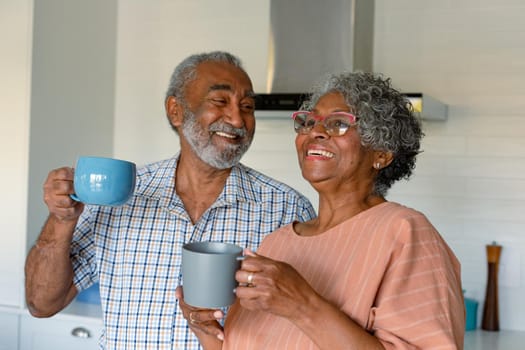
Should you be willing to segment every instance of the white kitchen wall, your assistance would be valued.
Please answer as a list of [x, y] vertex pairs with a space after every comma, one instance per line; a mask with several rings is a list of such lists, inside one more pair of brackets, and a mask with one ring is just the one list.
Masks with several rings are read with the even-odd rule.
[[269, 34], [269, 0], [252, 1], [236, 0], [211, 1], [207, 0], [188, 1], [184, 0], [143, 1], [119, 1], [118, 6], [116, 96], [115, 101], [115, 134], [114, 147], [115, 155], [124, 159], [129, 159], [141, 164], [171, 156], [178, 151], [178, 138], [169, 126], [164, 110], [164, 97], [172, 71], [179, 62], [190, 54], [215, 50], [225, 50], [237, 55], [242, 59], [245, 67], [251, 76], [258, 92], [266, 88], [266, 52]]
[[374, 69], [391, 77], [396, 86], [407, 92], [422, 91], [449, 105], [449, 119], [445, 122], [425, 123], [426, 136], [413, 180], [394, 186], [389, 199], [400, 201], [423, 211], [432, 221], [452, 247], [462, 264], [462, 278], [466, 294], [480, 301], [478, 322], [481, 318], [487, 275], [485, 245], [495, 241], [503, 246], [499, 278], [500, 324], [502, 329], [525, 330], [525, 189], [525, 105], [523, 81], [525, 77], [525, 3], [519, 0], [433, 1], [409, 0], [398, 1], [376, 0]]
[[31, 93], [30, 138], [29, 156], [28, 193], [27, 224], [28, 237], [27, 248], [31, 247], [39, 233], [48, 213], [47, 208], [43, 201], [43, 184], [50, 170], [63, 166], [73, 166], [79, 155], [88, 155], [111, 156], [113, 152], [113, 116], [114, 108], [117, 0], [64, 1], [60, 0], [34, 1]]
[[0, 173], [0, 183], [3, 187], [0, 208], [0, 305], [21, 307], [23, 298], [23, 261], [26, 226], [27, 184], [27, 175], [29, 151], [29, 121], [30, 79], [32, 32], [32, 0], [0, 0], [0, 140], [0, 158], [2, 162], [2, 167]]

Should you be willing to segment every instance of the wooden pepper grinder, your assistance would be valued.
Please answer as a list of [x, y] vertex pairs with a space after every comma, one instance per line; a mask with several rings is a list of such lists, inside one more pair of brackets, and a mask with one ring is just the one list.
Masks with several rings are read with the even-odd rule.
[[499, 331], [499, 320], [498, 297], [498, 271], [499, 263], [502, 247], [494, 242], [490, 245], [486, 245], [486, 249], [488, 266], [488, 277], [486, 289], [486, 293], [483, 312], [482, 325], [482, 330], [493, 331]]

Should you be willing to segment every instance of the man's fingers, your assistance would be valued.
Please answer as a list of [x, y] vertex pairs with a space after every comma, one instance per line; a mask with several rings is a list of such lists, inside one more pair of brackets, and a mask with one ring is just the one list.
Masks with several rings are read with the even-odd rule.
[[190, 328], [195, 332], [202, 332], [206, 334], [214, 336], [220, 340], [224, 340], [224, 335], [223, 330], [221, 326], [215, 317], [220, 315], [222, 319], [223, 313], [219, 310], [210, 310], [208, 311], [190, 311], [188, 314], [188, 320]]
[[182, 286], [178, 286], [176, 289], [176, 298], [179, 299], [179, 303], [181, 301], [183, 301], [183, 290]]
[[188, 314], [188, 319], [192, 324], [208, 322], [209, 321], [215, 321], [220, 319], [224, 317], [224, 315], [221, 310], [204, 310], [198, 309], [200, 310], [190, 310]]

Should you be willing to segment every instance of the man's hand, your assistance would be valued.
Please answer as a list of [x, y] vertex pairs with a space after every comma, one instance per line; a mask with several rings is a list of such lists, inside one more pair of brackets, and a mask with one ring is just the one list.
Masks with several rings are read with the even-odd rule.
[[64, 167], [50, 171], [44, 185], [44, 201], [48, 208], [50, 215], [54, 216], [57, 220], [62, 222], [69, 221], [76, 221], [82, 212], [84, 207], [82, 203], [74, 201], [70, 196], [74, 191], [73, 181], [74, 177], [74, 169], [67, 167]]
[[183, 289], [180, 285], [176, 290], [176, 296], [179, 302], [179, 306], [183, 313], [184, 318], [186, 319], [190, 328], [201, 341], [206, 337], [212, 336], [221, 341], [224, 339], [224, 334], [222, 326], [219, 324], [218, 320], [223, 318], [225, 314], [220, 310], [208, 309], [204, 309], [193, 307], [185, 303], [183, 297]]

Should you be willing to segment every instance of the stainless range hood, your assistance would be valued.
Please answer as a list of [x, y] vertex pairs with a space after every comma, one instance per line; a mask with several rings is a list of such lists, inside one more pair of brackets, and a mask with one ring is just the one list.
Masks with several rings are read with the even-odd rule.
[[[355, 71], [372, 71], [373, 59], [374, 15], [374, 0], [270, 0], [270, 40], [268, 48], [268, 70], [266, 91], [258, 94], [257, 110], [297, 110], [312, 84], [323, 75], [330, 72]], [[407, 94], [415, 105], [419, 106], [419, 113], [422, 119], [446, 119], [446, 105], [438, 106], [439, 102], [420, 93]], [[427, 107], [433, 106], [433, 113], [425, 113]]]

